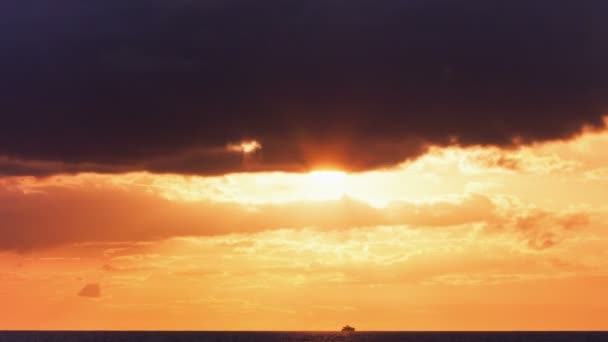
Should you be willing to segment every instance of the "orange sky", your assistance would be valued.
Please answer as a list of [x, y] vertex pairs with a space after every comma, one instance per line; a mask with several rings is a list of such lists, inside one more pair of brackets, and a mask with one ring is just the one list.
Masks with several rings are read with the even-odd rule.
[[[572, 141], [541, 144], [510, 151], [493, 148], [434, 149], [419, 159], [392, 169], [353, 174], [324, 170], [305, 174], [271, 173], [236, 174], [217, 177], [193, 177], [139, 173], [112, 175], [90, 174], [55, 176], [47, 178], [0, 177], [0, 304], [0, 329], [189, 329], [226, 330], [334, 330], [347, 323], [364, 330], [608, 329], [608, 230], [608, 204], [608, 132], [586, 134]], [[263, 148], [250, 142], [241, 151]], [[80, 292], [88, 285], [97, 290]]]

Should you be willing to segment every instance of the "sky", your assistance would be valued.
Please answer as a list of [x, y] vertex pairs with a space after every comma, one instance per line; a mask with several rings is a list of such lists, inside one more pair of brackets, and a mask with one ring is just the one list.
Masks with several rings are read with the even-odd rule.
[[348, 323], [361, 330], [608, 330], [608, 229], [608, 42], [608, 4], [604, 1], [480, 1], [416, 0], [381, 3], [361, 0], [312, 2], [223, 0], [65, 1], [22, 0], [0, 2], [0, 227], [0, 304], [0, 329], [335, 330]]

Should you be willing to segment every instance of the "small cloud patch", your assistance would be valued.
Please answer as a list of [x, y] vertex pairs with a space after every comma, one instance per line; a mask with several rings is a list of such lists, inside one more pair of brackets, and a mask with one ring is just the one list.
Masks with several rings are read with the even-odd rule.
[[101, 289], [99, 284], [97, 283], [91, 283], [86, 285], [78, 292], [78, 296], [90, 298], [97, 298], [101, 297]]

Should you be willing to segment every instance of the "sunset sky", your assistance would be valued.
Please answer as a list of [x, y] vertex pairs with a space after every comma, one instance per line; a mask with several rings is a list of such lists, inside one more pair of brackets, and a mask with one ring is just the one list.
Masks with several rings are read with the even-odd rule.
[[335, 330], [347, 323], [364, 330], [608, 330], [608, 2], [601, 0], [454, 1], [444, 0], [378, 1], [213, 0], [79, 1], [20, 0], [0, 3], [0, 329]]

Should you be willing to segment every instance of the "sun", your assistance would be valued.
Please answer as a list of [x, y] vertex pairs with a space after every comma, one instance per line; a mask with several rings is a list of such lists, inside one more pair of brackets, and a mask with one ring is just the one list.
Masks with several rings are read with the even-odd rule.
[[324, 170], [322, 171], [313, 171], [308, 174], [308, 176], [312, 181], [326, 185], [343, 182], [347, 176], [345, 172], [341, 171], [330, 171]]
[[347, 182], [348, 174], [342, 171], [326, 170], [320, 171], [313, 171], [305, 175], [304, 178], [305, 193], [309, 199], [323, 200], [336, 199], [341, 197], [347, 192]]

